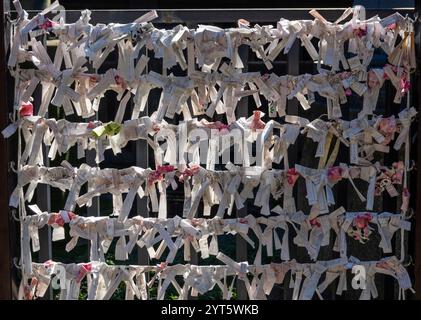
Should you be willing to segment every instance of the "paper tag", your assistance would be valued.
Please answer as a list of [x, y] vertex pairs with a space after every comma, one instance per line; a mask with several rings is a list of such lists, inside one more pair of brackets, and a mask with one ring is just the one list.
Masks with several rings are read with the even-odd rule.
[[370, 179], [370, 167], [360, 167], [360, 179], [368, 182]]
[[412, 287], [411, 280], [408, 273], [403, 266], [399, 266], [398, 270], [396, 273], [397, 278], [399, 285], [402, 289], [408, 289]]
[[18, 123], [14, 122], [16, 123], [13, 123], [9, 124], [6, 128], [2, 130], [2, 134], [5, 139], [6, 139], [13, 135], [16, 131], [18, 127]]
[[53, 228], [52, 239], [52, 241], [57, 241], [66, 239], [65, 238], [65, 231], [63, 227], [55, 227], [57, 228]]
[[319, 140], [316, 151], [315, 157], [323, 157], [325, 152], [326, 137], [325, 133], [320, 140]]
[[354, 164], [358, 164], [358, 144], [355, 140], [351, 140], [350, 147], [350, 163]]
[[397, 197], [399, 195], [396, 189], [393, 185], [394, 184], [388, 184], [387, 186], [386, 184], [386, 189], [388, 193], [390, 196], [391, 197]]
[[128, 259], [128, 254], [126, 250], [125, 251], [126, 245], [126, 241], [124, 236], [121, 236], [117, 242], [115, 248], [115, 259], [117, 260], [121, 260], [123, 261]]
[[193, 248], [196, 252], [200, 251], [200, 247], [196, 239], [193, 239], [191, 242], [191, 244]]
[[111, 245], [112, 241], [111, 239], [105, 239], [101, 242], [101, 246], [104, 254], [106, 254], [108, 251]]
[[343, 231], [344, 229], [345, 233], [349, 228], [352, 223], [352, 219], [346, 218], [348, 219], [345, 219], [341, 227]]
[[310, 104], [309, 103], [306, 98], [302, 93], [298, 92], [298, 94], [297, 92], [295, 96], [299, 101], [301, 106], [302, 106], [304, 110], [307, 110], [311, 108]]
[[269, 295], [275, 283], [276, 279], [275, 271], [271, 268], [267, 268], [269, 269], [266, 269], [265, 278], [264, 276], [263, 290], [266, 295]]
[[71, 251], [76, 245], [78, 240], [78, 238], [79, 237], [75, 236], [67, 243], [65, 248], [67, 252]]
[[106, 222], [106, 228], [107, 236], [111, 238], [115, 237], [114, 236], [114, 221], [110, 219], [107, 219]]
[[340, 119], [342, 116], [341, 108], [339, 102], [337, 100], [333, 100], [332, 113], [332, 118], [335, 119]]
[[217, 255], [219, 251], [218, 244], [218, 237], [214, 235], [211, 240], [209, 247], [209, 254], [212, 255], [216, 256]]
[[309, 205], [314, 205], [319, 202], [318, 201], [316, 190], [316, 188], [313, 183], [310, 179], [306, 179], [306, 183], [307, 197]]
[[361, 96], [366, 92], [367, 88], [365, 85], [357, 81], [355, 81], [350, 84], [351, 89], [355, 92], [360, 96]]
[[190, 242], [189, 240], [188, 242], [186, 238], [184, 244], [183, 255], [184, 261], [189, 261], [191, 258], [191, 252]]
[[35, 252], [39, 251], [40, 249], [40, 243], [38, 229], [36, 226], [31, 227], [33, 228], [30, 227], [30, 237], [32, 246], [32, 250]]
[[406, 220], [401, 220], [400, 225], [401, 228], [406, 231], [410, 231], [411, 229], [411, 222], [410, 222]]

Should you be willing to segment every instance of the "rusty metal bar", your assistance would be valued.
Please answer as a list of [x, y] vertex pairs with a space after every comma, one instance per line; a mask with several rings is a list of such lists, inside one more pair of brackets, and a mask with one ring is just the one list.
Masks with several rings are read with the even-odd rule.
[[[12, 232], [11, 214], [8, 205], [9, 199], [9, 181], [11, 174], [9, 171], [9, 145], [1, 135], [0, 140], [0, 149], [2, 152], [2, 157], [0, 157], [0, 208], [2, 208], [0, 215], [0, 299], [12, 299], [12, 254], [10, 237]], [[0, 103], [2, 107], [0, 114], [0, 126], [2, 129], [8, 125], [9, 119], [8, 120], [10, 106], [8, 102], [8, 97], [6, 87], [6, 74], [7, 70], [6, 63], [6, 43], [5, 39], [7, 32], [5, 32], [5, 16], [4, 12], [8, 9], [8, 1], [0, 1], [0, 32], [1, 36], [0, 51]]]
[[[188, 22], [191, 23], [209, 23], [210, 19], [214, 23], [234, 23], [239, 19], [245, 19], [251, 22], [270, 23], [276, 23], [280, 18], [285, 17], [291, 20], [306, 19], [313, 19], [308, 12], [313, 8], [301, 8], [297, 9], [279, 8], [252, 8], [248, 9], [242, 8], [226, 8], [222, 9], [156, 9], [159, 17], [152, 22], [156, 23], [175, 24]], [[134, 21], [143, 14], [149, 11], [136, 9], [113, 10], [92, 10], [91, 19], [91, 23], [106, 23], [110, 22], [127, 23]], [[385, 16], [392, 14], [397, 11], [404, 15], [413, 13], [413, 8], [366, 8], [367, 18], [378, 14]], [[347, 8], [317, 8], [324, 18], [330, 21], [335, 21], [342, 13]], [[66, 19], [71, 22], [77, 20], [80, 16], [80, 10], [66, 10]], [[27, 10], [30, 16], [40, 12], [37, 10]]]

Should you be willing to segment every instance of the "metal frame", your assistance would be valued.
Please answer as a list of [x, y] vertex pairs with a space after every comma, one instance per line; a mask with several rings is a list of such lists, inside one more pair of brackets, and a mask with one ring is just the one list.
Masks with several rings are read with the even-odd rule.
[[[158, 9], [158, 18], [152, 22], [159, 24], [170, 24], [183, 23], [189, 26], [199, 23], [215, 24], [232, 23], [241, 18], [253, 22], [275, 24], [281, 16], [290, 19], [310, 19], [309, 9], [285, 9], [273, 8], [255, 9]], [[11, 143], [0, 137], [0, 150], [4, 150], [3, 155], [0, 159], [0, 208], [4, 208], [0, 214], [0, 250], [1, 254], [0, 273], [0, 299], [12, 299], [12, 258], [19, 255], [12, 243], [16, 242], [14, 231], [15, 226], [8, 207], [8, 198], [14, 182], [13, 174], [9, 169], [9, 156], [13, 159]], [[6, 64], [6, 48], [5, 37], [3, 37], [0, 49], [0, 98], [3, 106], [8, 106], [0, 111], [0, 127], [4, 128], [9, 123], [8, 112], [12, 109], [11, 90], [6, 90], [7, 69]], [[112, 22], [129, 23], [149, 10], [134, 10], [93, 10], [91, 16], [91, 23], [108, 23]], [[288, 74], [299, 74], [300, 62], [300, 45], [296, 42], [286, 59]], [[415, 247], [415, 278], [416, 298], [421, 300], [421, 246]], [[414, 10], [410, 8], [382, 9], [370, 9], [366, 9], [367, 16], [379, 15], [386, 16], [396, 11], [402, 14], [413, 14]], [[41, 209], [47, 209], [50, 204], [49, 186], [45, 186], [37, 192], [37, 202]], [[46, 248], [41, 252], [42, 258], [51, 258], [51, 243], [49, 233], [52, 231], [45, 230], [41, 236], [41, 247]], [[237, 260], [247, 259], [247, 243], [237, 236], [236, 243], [237, 248], [236, 255]], [[8, 1], [1, 1], [1, 31], [7, 36], [5, 29], [5, 18], [9, 14], [13, 15], [14, 11], [9, 11]], [[344, 9], [317, 9], [327, 19], [333, 21], [341, 14]], [[136, 165], [143, 166], [148, 166], [148, 152], [140, 153], [136, 152]], [[421, 221], [421, 187], [419, 187], [416, 194], [417, 204], [416, 218]], [[81, 12], [77, 10], [66, 10], [66, 20], [73, 21], [79, 18]], [[298, 101], [288, 101], [288, 114], [299, 114]], [[88, 215], [100, 215], [100, 210], [99, 197], [89, 210]], [[416, 73], [417, 81], [418, 104], [421, 104], [421, 86], [420, 71]], [[148, 264], [147, 254], [139, 249], [138, 254], [138, 262], [142, 264]], [[421, 243], [421, 223], [417, 223], [415, 230], [415, 243]], [[238, 287], [238, 298], [247, 298], [245, 287], [240, 283]], [[136, 203], [137, 210], [146, 211], [146, 201], [138, 199]], [[145, 149], [147, 145], [141, 141], [135, 144], [136, 150]], [[248, 65], [248, 55], [246, 51], [241, 53], [244, 63]], [[418, 159], [421, 159], [421, 139], [418, 139]], [[237, 211], [237, 216], [244, 216], [247, 212], [247, 208]], [[248, 109], [240, 107], [238, 115], [244, 116]], [[417, 171], [417, 182], [421, 185], [421, 170]], [[92, 155], [87, 154], [87, 163], [93, 163]], [[191, 263], [197, 263], [197, 256], [192, 254]], [[293, 155], [297, 156], [297, 146], [291, 149]], [[421, 48], [418, 40], [418, 59], [420, 59]], [[284, 285], [284, 298], [286, 298], [288, 285]], [[421, 126], [418, 125], [418, 138], [421, 134]], [[31, 16], [39, 11], [27, 11]], [[417, 38], [419, 41], [420, 35], [418, 22]], [[304, 198], [299, 194], [299, 200]], [[242, 100], [243, 104], [248, 102]]]

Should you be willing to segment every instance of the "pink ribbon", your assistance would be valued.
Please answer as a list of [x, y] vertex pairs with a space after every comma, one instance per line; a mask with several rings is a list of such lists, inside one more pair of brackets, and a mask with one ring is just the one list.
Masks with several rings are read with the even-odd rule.
[[[52, 213], [48, 221], [48, 225], [53, 225], [55, 224], [61, 227], [63, 227], [65, 223], [64, 219], [63, 218], [60, 213]], [[76, 217], [76, 214], [70, 211], [67, 211], [67, 215], [68, 215], [70, 221]]]
[[257, 110], [253, 112], [253, 118], [250, 125], [249, 126], [252, 131], [255, 131], [260, 130], [265, 128], [265, 124], [261, 119], [260, 121], [261, 113], [259, 110]]
[[402, 161], [398, 161], [400, 162], [394, 162], [393, 165], [392, 165], [395, 170], [395, 172], [391, 177], [391, 179], [393, 184], [402, 184], [402, 181], [405, 167]]
[[391, 271], [393, 271], [393, 270], [390, 266], [386, 261], [380, 261], [376, 263], [376, 267], [379, 268]]
[[365, 242], [362, 240], [368, 240], [370, 233], [369, 223], [370, 223], [372, 219], [372, 215], [368, 213], [364, 214], [359, 215], [354, 219], [353, 224], [353, 226], [357, 228], [358, 232], [354, 230], [351, 234], [354, 239], [363, 243]]
[[194, 218], [192, 219], [191, 220], [191, 224], [194, 228], [195, 227], [201, 224], [200, 219]]
[[158, 168], [149, 174], [148, 180], [148, 184], [151, 185], [154, 183], [163, 179], [163, 175], [166, 173], [173, 172], [175, 169], [175, 167], [171, 165], [165, 165], [163, 166], [158, 166]]
[[52, 28], [58, 25], [59, 24], [53, 21], [48, 18], [45, 18], [45, 21], [41, 24], [38, 25], [39, 28], [45, 30]]
[[89, 76], [89, 85], [92, 86], [96, 85], [99, 81], [99, 77], [96, 75], [93, 74]]
[[270, 75], [270, 74], [267, 73], [263, 75], [262, 74], [261, 79], [263, 81], [267, 81], [269, 79]]
[[169, 262], [161, 262], [161, 263], [157, 265], [158, 272], [162, 271], [167, 267], [168, 263]]
[[96, 127], [94, 122], [90, 121], [88, 124], [87, 128], [90, 129], [94, 129]]
[[389, 25], [385, 28], [391, 30], [397, 29], [396, 28], [396, 23], [393, 23]]
[[180, 182], [184, 182], [185, 179], [189, 177], [191, 177], [196, 174], [200, 171], [200, 166], [196, 164], [194, 164], [189, 167], [191, 168], [186, 168], [181, 174], [179, 177]]
[[[344, 72], [339, 73], [339, 76], [341, 80], [344, 80], [348, 78], [352, 75], [352, 73], [348, 71], [344, 71]], [[352, 94], [352, 90], [350, 88], [346, 88], [345, 91], [345, 95], [347, 96], [351, 96]]]
[[328, 168], [327, 173], [328, 181], [333, 184], [336, 183], [342, 179], [342, 174], [343, 170], [341, 167], [335, 166], [337, 167], [332, 167]]
[[315, 226], [319, 228], [321, 227], [321, 225], [318, 219], [316, 218], [314, 218], [310, 220], [309, 219], [310, 225], [314, 227]]
[[349, 88], [348, 87], [345, 91], [345, 95], [347, 96], [351, 96], [352, 94], [352, 90]]
[[217, 129], [221, 134], [225, 134], [229, 133], [229, 125], [227, 124], [225, 124], [219, 121], [215, 121], [217, 122], [212, 122], [205, 124], [206, 127], [210, 129]]
[[294, 185], [297, 180], [299, 176], [299, 173], [294, 169], [296, 168], [291, 168], [287, 170], [287, 181], [289, 185], [294, 186]]
[[47, 268], [51, 267], [54, 263], [52, 260], [48, 260], [43, 263], [43, 264], [45, 268]]
[[400, 92], [402, 96], [404, 95], [410, 90], [411, 86], [410, 82], [407, 78], [406, 73], [400, 80]]
[[125, 80], [121, 76], [117, 75], [115, 77], [115, 81], [117, 85], [121, 87], [123, 90], [127, 89], [127, 84]]
[[84, 277], [85, 277], [88, 272], [92, 271], [92, 264], [90, 263], [83, 263], [82, 265], [81, 263], [78, 274], [76, 278], [76, 282], [81, 282]]
[[340, 73], [339, 74], [339, 75], [342, 81], [343, 80], [349, 78], [352, 74], [353, 73], [349, 71], [345, 71]]
[[354, 219], [354, 224], [357, 228], [362, 229], [368, 228], [367, 227], [369, 223], [372, 219], [372, 215], [368, 213], [363, 213], [365, 214], [359, 215]]
[[367, 34], [367, 30], [366, 28], [362, 28], [361, 27], [353, 29], [353, 34], [356, 36], [361, 38], [362, 37], [366, 35]]

